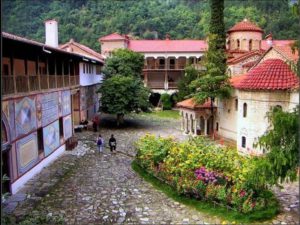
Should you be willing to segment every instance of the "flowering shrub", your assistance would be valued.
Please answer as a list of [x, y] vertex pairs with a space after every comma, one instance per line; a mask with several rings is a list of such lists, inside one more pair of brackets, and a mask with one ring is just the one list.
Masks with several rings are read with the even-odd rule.
[[218, 147], [212, 142], [202, 137], [193, 138], [186, 142], [180, 143], [175, 142], [172, 138], [166, 138], [156, 137], [152, 135], [146, 135], [139, 140], [136, 144], [137, 153], [136, 160], [140, 166], [158, 178], [165, 181], [176, 189], [178, 193], [188, 195], [200, 199], [214, 202], [218, 204], [226, 205], [241, 212], [246, 213], [262, 209], [271, 204], [276, 204], [273, 195], [266, 187], [266, 182], [255, 175], [257, 168], [257, 162], [261, 163], [262, 159], [255, 157], [249, 158], [239, 155], [235, 149]]

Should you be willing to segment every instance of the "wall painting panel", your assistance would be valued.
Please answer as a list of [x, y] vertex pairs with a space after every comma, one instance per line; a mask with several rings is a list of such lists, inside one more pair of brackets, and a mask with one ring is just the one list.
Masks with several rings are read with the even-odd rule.
[[56, 149], [60, 146], [59, 127], [59, 122], [58, 120], [44, 128], [43, 129], [43, 139], [45, 156], [47, 156]]
[[38, 150], [37, 137], [37, 133], [35, 132], [21, 139], [16, 142], [17, 158], [17, 162], [19, 175], [24, 173], [33, 167], [38, 161]]
[[72, 136], [72, 120], [71, 115], [64, 117], [63, 120], [64, 137], [65, 141], [66, 140]]
[[36, 110], [35, 103], [35, 98], [26, 97], [16, 101], [15, 106], [15, 113], [16, 133], [17, 138], [21, 135], [26, 134], [33, 130], [37, 128]]
[[66, 90], [68, 91], [63, 91], [61, 92], [62, 98], [62, 116], [63, 116], [67, 115], [71, 113], [71, 94], [70, 90]]
[[59, 98], [58, 92], [52, 92], [54, 93], [49, 93], [42, 96], [42, 102], [41, 100], [42, 106], [42, 125], [44, 126], [52, 122], [57, 119], [58, 119], [58, 96]]

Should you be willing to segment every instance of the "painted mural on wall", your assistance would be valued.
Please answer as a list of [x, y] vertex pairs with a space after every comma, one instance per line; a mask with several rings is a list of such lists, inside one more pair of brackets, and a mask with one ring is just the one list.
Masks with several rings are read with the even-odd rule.
[[43, 136], [44, 150], [45, 156], [47, 156], [60, 146], [59, 126], [59, 121], [58, 120], [44, 128], [43, 129]]
[[58, 118], [58, 96], [59, 98], [58, 92], [52, 92], [54, 93], [50, 93], [42, 95], [41, 99], [42, 109], [42, 125], [44, 126], [52, 122]]
[[35, 132], [21, 139], [16, 142], [17, 158], [17, 163], [19, 175], [24, 173], [30, 169], [37, 163], [38, 159], [38, 150], [37, 137], [37, 133]]
[[63, 125], [64, 135], [64, 139], [66, 140], [72, 136], [72, 122], [71, 115], [64, 117], [63, 120]]
[[15, 138], [15, 125], [14, 102], [12, 101], [3, 101], [2, 104], [2, 109], [3, 117], [7, 118], [6, 119], [8, 132], [10, 132], [6, 135], [8, 135], [10, 140], [14, 140]]
[[17, 100], [15, 104], [15, 115], [16, 131], [16, 135], [17, 137], [21, 135], [26, 134], [31, 131], [37, 128], [36, 111], [35, 102], [35, 98], [26, 97], [19, 100]]
[[61, 92], [62, 100], [62, 116], [63, 116], [67, 115], [71, 113], [71, 94], [70, 90], [65, 90], [67, 91], [63, 91]]
[[86, 107], [86, 91], [85, 87], [81, 87], [80, 90], [80, 110], [84, 110]]
[[37, 124], [38, 128], [42, 126], [42, 95], [37, 95], [36, 100], [36, 110]]

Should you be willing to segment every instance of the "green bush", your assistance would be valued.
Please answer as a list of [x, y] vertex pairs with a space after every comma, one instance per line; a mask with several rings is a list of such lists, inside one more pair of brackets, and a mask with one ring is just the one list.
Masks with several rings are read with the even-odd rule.
[[172, 100], [170, 95], [166, 93], [165, 93], [161, 95], [160, 99], [163, 106], [163, 110], [168, 110], [172, 109]]
[[208, 139], [201, 137], [193, 138], [188, 141], [180, 143], [175, 142], [172, 138], [166, 138], [156, 137], [152, 135], [146, 135], [136, 142], [137, 153], [136, 158], [137, 163], [147, 171], [175, 188], [179, 194], [182, 194], [228, 206], [243, 213], [248, 213], [262, 209], [271, 205], [276, 206], [276, 200], [271, 192], [267, 188], [267, 181], [261, 180], [258, 184], [254, 184], [254, 172], [257, 171], [257, 166], [261, 159], [254, 157], [246, 157], [239, 155], [235, 149], [217, 146]]

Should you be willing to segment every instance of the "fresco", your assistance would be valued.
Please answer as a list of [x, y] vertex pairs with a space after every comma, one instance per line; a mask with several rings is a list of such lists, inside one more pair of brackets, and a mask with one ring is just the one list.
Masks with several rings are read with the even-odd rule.
[[61, 94], [62, 98], [61, 96], [62, 104], [62, 116], [63, 116], [67, 115], [71, 113], [71, 94], [70, 90], [66, 90], [68, 91], [62, 91]]
[[63, 106], [62, 101], [62, 93], [60, 90], [58, 93], [58, 113], [60, 118], [62, 115], [62, 104]]
[[38, 150], [37, 137], [37, 133], [35, 132], [23, 138], [16, 142], [17, 158], [17, 163], [19, 175], [24, 173], [33, 167], [38, 161]]
[[84, 110], [86, 107], [86, 91], [85, 87], [81, 87], [80, 90], [80, 110]]
[[37, 95], [36, 100], [36, 108], [37, 124], [38, 128], [42, 126], [42, 95]]
[[59, 122], [58, 120], [44, 128], [43, 129], [43, 139], [45, 156], [47, 156], [56, 149], [60, 146], [59, 127]]
[[42, 95], [41, 101], [42, 107], [42, 126], [46, 126], [48, 124], [52, 122], [58, 118], [58, 111], [59, 113], [58, 106], [58, 96], [59, 98], [58, 92], [54, 92], [50, 93]]
[[64, 137], [65, 141], [66, 140], [72, 136], [72, 120], [71, 115], [64, 117], [63, 120]]
[[15, 106], [15, 114], [16, 132], [16, 136], [18, 137], [23, 134], [26, 134], [31, 131], [37, 128], [36, 111], [35, 102], [35, 98], [26, 97], [24, 98], [16, 101]]
[[15, 124], [14, 107], [14, 102], [12, 101], [3, 101], [2, 104], [2, 110], [3, 115], [2, 116], [2, 121], [4, 117], [6, 120], [6, 127], [8, 128], [8, 132], [10, 133], [6, 134], [9, 136], [9, 140], [11, 141], [15, 139]]

